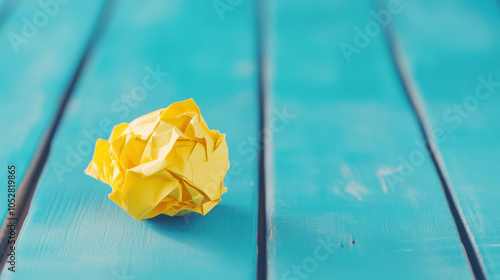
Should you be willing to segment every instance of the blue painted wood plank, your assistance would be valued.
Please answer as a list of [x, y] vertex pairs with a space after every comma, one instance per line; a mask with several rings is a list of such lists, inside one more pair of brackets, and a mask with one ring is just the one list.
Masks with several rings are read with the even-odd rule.
[[[51, 154], [34, 196], [30, 211], [19, 237], [17, 254], [20, 261], [19, 273], [4, 273], [5, 279], [109, 279], [132, 275], [137, 279], [255, 279], [257, 248], [256, 244], [258, 204], [257, 200], [258, 182], [256, 151], [249, 146], [240, 153], [237, 148], [243, 143], [248, 143], [258, 135], [258, 96], [256, 66], [254, 2], [246, 1], [226, 14], [223, 22], [209, 1], [117, 1], [109, 27], [90, 59], [54, 140]], [[210, 127], [226, 133], [232, 166], [225, 181], [229, 191], [222, 197], [221, 203], [205, 216], [170, 217], [164, 216], [138, 222], [107, 198], [111, 188], [84, 174], [84, 170], [91, 159], [95, 137], [107, 138], [110, 132], [109, 124], [128, 122], [141, 115], [191, 97], [201, 106], [202, 114]], [[142, 94], [136, 92], [146, 77], [153, 77], [154, 85]]]
[[2, 23], [5, 19], [7, 17], [8, 13], [14, 5], [14, 1], [10, 0], [0, 0], [0, 23]]
[[[369, 1], [295, 1], [275, 0], [269, 7], [272, 20], [267, 28], [269, 47], [268, 61], [270, 68], [268, 92], [273, 111], [283, 111], [296, 116], [282, 123], [280, 114], [273, 113], [270, 125], [274, 125], [269, 174], [274, 174], [267, 184], [268, 239], [268, 261], [269, 279], [369, 279], [474, 279], [454, 222], [449, 210], [437, 172], [420, 142], [423, 138], [416, 118], [399, 81], [380, 28], [363, 46], [358, 29], [375, 23]], [[356, 42], [360, 44], [358, 51], [349, 56], [350, 64], [342, 49], [347, 43], [355, 47]], [[407, 162], [423, 161], [417, 170], [412, 171]]]
[[394, 21], [396, 33], [401, 42], [402, 53], [413, 79], [413, 83], [421, 98], [422, 108], [428, 115], [427, 122], [433, 130], [440, 131], [433, 139], [444, 167], [444, 171], [469, 232], [476, 246], [476, 250], [481, 258], [489, 279], [500, 279], [500, 190], [497, 176], [500, 169], [500, 120], [498, 115], [500, 104], [500, 35], [500, 11], [497, 0], [482, 1], [462, 0], [464, 1], [419, 1], [410, 5], [407, 13]]
[[[16, 165], [16, 185], [20, 184], [42, 139], [57, 113], [59, 103], [74, 74], [102, 7], [101, 1], [72, 2], [66, 5], [51, 6], [51, 16], [35, 1], [19, 1], [6, 20], [0, 24], [0, 129], [3, 135], [0, 139], [0, 176], [6, 180], [7, 176], [7, 165]], [[0, 220], [5, 220], [7, 209], [7, 196], [5, 192], [0, 200]], [[47, 21], [43, 24], [46, 17]]]
[[0, 29], [1, 29], [2, 24], [6, 19], [8, 16], [12, 6], [13, 6], [13, 1], [5, 0], [0, 0]]

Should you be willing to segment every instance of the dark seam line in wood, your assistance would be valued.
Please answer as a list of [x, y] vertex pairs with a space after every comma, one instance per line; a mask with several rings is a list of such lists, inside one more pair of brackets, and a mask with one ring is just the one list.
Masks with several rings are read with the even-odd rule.
[[259, 105], [260, 113], [259, 119], [260, 137], [260, 146], [258, 163], [259, 168], [258, 209], [258, 226], [257, 249], [257, 280], [263, 280], [267, 279], [267, 246], [266, 201], [266, 159], [266, 146], [264, 142], [264, 131], [267, 121], [267, 101], [265, 89], [266, 84], [265, 77], [265, 34], [265, 23], [264, 0], [258, 0], [255, 2], [256, 30], [258, 74]]
[[426, 145], [432, 160], [433, 164], [437, 171], [442, 185], [449, 208], [455, 222], [460, 238], [462, 244], [465, 250], [474, 275], [477, 280], [481, 280], [486, 279], [486, 273], [481, 258], [477, 249], [477, 245], [472, 237], [472, 233], [468, 229], [468, 227], [459, 205], [455, 198], [451, 188], [451, 184], [447, 178], [446, 171], [443, 160], [437, 147], [433, 145], [432, 130], [431, 126], [428, 122], [425, 113], [425, 109], [419, 100], [420, 95], [418, 91], [412, 84], [412, 77], [404, 63], [404, 58], [391, 25], [390, 24], [383, 33], [390, 52], [391, 59], [393, 63], [399, 80], [405, 92], [409, 102], [418, 121], [419, 128], [426, 141]]
[[6, 21], [14, 9], [14, 8], [18, 1], [12, 0], [7, 0], [4, 4], [0, 6], [0, 29], [1, 31], [4, 22], [6, 22]]
[[[81, 75], [92, 50], [105, 27], [111, 12], [114, 0], [108, 0], [104, 5], [100, 13], [99, 18], [92, 32], [92, 36], [89, 40], [70, 83], [64, 93], [61, 99], [58, 107], [58, 111], [52, 123], [44, 136], [24, 177], [16, 193], [16, 212], [17, 216], [16, 229], [16, 244], [24, 222], [27, 216], [33, 195], [36, 189], [37, 184], [46, 162], [49, 155], [53, 138], [64, 113], [67, 104]], [[7, 261], [6, 252], [10, 244], [8, 242], [10, 231], [7, 225], [12, 221], [7, 218], [3, 224], [0, 233], [0, 276]]]

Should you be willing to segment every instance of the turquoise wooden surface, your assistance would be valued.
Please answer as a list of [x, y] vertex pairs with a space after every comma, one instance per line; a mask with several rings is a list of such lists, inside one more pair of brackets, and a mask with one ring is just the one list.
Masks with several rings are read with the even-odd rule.
[[[259, 168], [266, 169], [267, 279], [474, 279], [436, 169], [424, 145], [417, 118], [403, 88], [381, 28], [364, 37], [358, 29], [372, 28], [380, 9], [389, 9], [388, 2], [334, 0], [261, 1], [265, 12], [259, 16], [254, 1], [121, 1], [115, 1], [111, 17], [80, 78], [58, 130], [17, 244], [18, 272], [1, 271], [0, 279], [266, 279], [257, 275], [257, 253]], [[498, 168], [500, 122], [496, 117], [498, 106], [500, 42], [500, 11], [495, 1], [408, 1], [390, 4], [398, 11], [387, 19], [397, 38], [399, 52], [408, 68], [407, 78], [421, 101], [427, 127], [443, 129], [446, 139], [438, 144], [438, 154], [476, 250], [489, 279], [500, 279], [499, 190], [495, 178]], [[163, 217], [137, 222], [106, 197], [111, 188], [82, 173], [92, 156], [96, 137], [107, 138], [112, 124], [127, 122], [141, 115], [191, 97], [195, 99], [210, 127], [227, 134], [232, 167], [225, 183], [230, 189], [216, 208], [206, 216]], [[36, 1], [18, 1], [0, 26], [0, 129], [8, 136], [0, 140], [2, 164], [15, 163], [22, 177], [57, 110], [57, 104], [74, 73], [104, 1], [69, 1], [15, 54], [6, 35], [22, 28], [23, 18], [44, 10]], [[266, 161], [259, 166], [259, 110], [265, 110]], [[458, 114], [453, 112], [455, 103], [469, 108], [479, 86], [482, 94], [492, 93], [478, 102], [478, 107]], [[263, 68], [259, 68], [257, 19], [264, 25]], [[259, 103], [259, 73], [264, 79], [265, 106]], [[145, 79], [156, 83], [141, 94]], [[5, 209], [5, 199], [0, 199], [0, 213]], [[481, 78], [489, 79], [494, 81], [489, 87]]]
[[6, 20], [9, 15], [9, 14], [12, 9], [14, 1], [8, 0], [0, 0], [0, 30], [2, 25]]
[[[423, 103], [423, 108], [427, 114], [427, 120], [432, 129], [440, 129], [444, 132], [442, 136], [434, 138], [450, 185], [476, 247], [477, 252], [481, 257], [489, 279], [500, 279], [500, 197], [500, 187], [497, 177], [500, 165], [500, 120], [498, 116], [500, 104], [500, 35], [500, 10], [497, 1], [490, 0], [484, 1], [464, 0], [460, 1], [419, 1], [412, 4], [405, 15], [397, 18], [395, 22], [396, 34], [400, 41], [402, 53], [407, 62], [414, 83]], [[442, 18], [447, 18], [446, 23], [438, 20]]]
[[[33, 15], [44, 11], [37, 1], [18, 1], [4, 22], [0, 20], [0, 129], [3, 135], [0, 139], [1, 178], [7, 178], [7, 165], [16, 164], [16, 182], [18, 186], [26, 172], [43, 137], [56, 115], [59, 103], [75, 72], [102, 5], [101, 1], [89, 1], [72, 3], [60, 7], [53, 17], [49, 17], [45, 25], [40, 24], [27, 34], [22, 32], [23, 26], [27, 26], [23, 17], [32, 23]], [[0, 200], [0, 218], [5, 219], [7, 211], [7, 193]], [[55, 5], [52, 11], [57, 11]]]
[[283, 130], [276, 128], [269, 170], [273, 177], [267, 186], [269, 279], [474, 279], [443, 193], [437, 173], [427, 155], [422, 155], [424, 162], [413, 175], [394, 185], [390, 180], [401, 164], [400, 157], [408, 159], [415, 149], [415, 142], [423, 139], [417, 121], [397, 76], [382, 34], [373, 37], [368, 45], [348, 63], [339, 46], [343, 41], [352, 44], [356, 26], [362, 28], [373, 19], [370, 12], [373, 8], [368, 1], [294, 1], [276, 0], [270, 5], [269, 58], [270, 72], [268, 93], [274, 109], [287, 108], [288, 113], [296, 115]]
[[[247, 0], [221, 22], [209, 1], [117, 1], [108, 29], [90, 59], [67, 109], [52, 146], [52, 151], [32, 202], [31, 208], [18, 241], [19, 272], [13, 273], [3, 270], [2, 279], [118, 279], [133, 276], [138, 279], [256, 279], [257, 254], [257, 193], [258, 187], [256, 150], [238, 152], [238, 146], [258, 135], [258, 99], [257, 84], [254, 4]], [[196, 100], [209, 126], [228, 134], [227, 138], [232, 166], [225, 183], [229, 189], [218, 206], [205, 216], [193, 215], [172, 218], [164, 216], [138, 223], [106, 197], [110, 187], [85, 175], [83, 171], [91, 159], [96, 136], [107, 138], [110, 131], [106, 126], [99, 132], [101, 124], [128, 122], [141, 115], [191, 97]], [[139, 99], [129, 99], [135, 86], [141, 86], [145, 77], [153, 75], [158, 84]], [[170, 74], [151, 75], [157, 70]]]

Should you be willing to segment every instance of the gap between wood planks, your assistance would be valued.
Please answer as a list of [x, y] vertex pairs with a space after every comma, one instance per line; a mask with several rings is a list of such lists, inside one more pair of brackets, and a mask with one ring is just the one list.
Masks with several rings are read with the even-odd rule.
[[[86, 64], [91, 52], [107, 24], [115, 0], [107, 0], [100, 12], [98, 20], [92, 32], [92, 35], [87, 44], [73, 76], [62, 97], [59, 104], [57, 113], [52, 123], [41, 141], [39, 146], [19, 187], [16, 193], [17, 211], [17, 217], [15, 233], [16, 242], [24, 222], [29, 211], [30, 204], [39, 179], [49, 154], [53, 138], [64, 113], [66, 106]], [[6, 250], [9, 245], [8, 241], [10, 234], [10, 230], [8, 226], [10, 220], [6, 218], [0, 230], [0, 275], [7, 260]]]
[[[477, 280], [487, 279], [484, 265], [474, 238], [470, 231], [459, 204], [456, 199], [449, 181], [444, 161], [440, 153], [438, 148], [434, 143], [432, 137], [432, 126], [427, 118], [424, 106], [417, 88], [414, 83], [403, 53], [402, 49], [398, 42], [397, 36], [393, 27], [393, 22], [382, 31], [389, 49], [391, 58], [393, 63], [399, 80], [413, 109], [414, 113], [417, 118], [419, 128], [426, 141], [426, 145], [434, 165], [438, 173], [450, 211], [452, 215], [458, 231], [462, 245], [463, 245], [473, 273]], [[381, 8], [382, 1], [378, 0], [376, 4], [377, 8]]]
[[265, 128], [269, 127], [270, 119], [270, 97], [267, 90], [268, 82], [267, 77], [268, 63], [268, 59], [266, 55], [266, 42], [267, 18], [266, 0], [255, 0], [256, 31], [258, 74], [259, 105], [260, 109], [259, 121], [260, 135], [260, 147], [258, 164], [259, 168], [258, 211], [257, 256], [257, 280], [263, 280], [267, 279], [267, 232], [266, 185], [268, 173], [270, 147], [270, 143], [266, 143], [264, 135]]

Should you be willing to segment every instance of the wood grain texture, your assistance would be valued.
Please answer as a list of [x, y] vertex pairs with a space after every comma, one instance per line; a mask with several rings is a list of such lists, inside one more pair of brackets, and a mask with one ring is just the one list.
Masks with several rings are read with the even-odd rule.
[[500, 279], [500, 184], [496, 176], [500, 170], [500, 120], [498, 116], [500, 104], [500, 19], [500, 11], [497, 0], [481, 1], [464, 0], [462, 1], [418, 1], [408, 6], [408, 13], [394, 21], [395, 32], [401, 43], [401, 51], [411, 74], [415, 90], [419, 93], [422, 103], [422, 108], [428, 115], [427, 121], [433, 130], [439, 130], [441, 135], [434, 137], [448, 182], [460, 208], [471, 235], [476, 244], [476, 249], [482, 260], [489, 279]]
[[[67, 109], [52, 146], [52, 151], [33, 199], [30, 211], [18, 240], [19, 272], [13, 273], [3, 272], [2, 279], [122, 279], [130, 275], [138, 279], [255, 279], [257, 248], [256, 244], [258, 199], [257, 149], [249, 149], [248, 142], [258, 136], [258, 105], [255, 40], [255, 15], [252, 1], [245, 1], [220, 19], [210, 1], [117, 1], [107, 30], [90, 59]], [[204, 217], [199, 215], [172, 218], [165, 216], [138, 222], [107, 198], [109, 187], [87, 176], [83, 172], [90, 161], [96, 137], [107, 138], [110, 131], [109, 123], [129, 122], [137, 117], [191, 97], [195, 98], [209, 127], [226, 133], [232, 166], [224, 184], [229, 187], [220, 204]], [[143, 94], [138, 92], [147, 76], [149, 83], [155, 83]], [[241, 143], [247, 143], [246, 151], [237, 152]], [[170, 74], [150, 74], [156, 70]]]
[[[27, 170], [42, 139], [56, 115], [59, 103], [74, 74], [102, 7], [101, 1], [72, 2], [66, 5], [52, 6], [53, 16], [49, 16], [36, 1], [18, 1], [6, 20], [0, 24], [0, 130], [3, 134], [0, 140], [1, 178], [7, 178], [7, 165], [16, 165], [16, 184], [20, 184]], [[0, 219], [5, 219], [7, 210], [7, 196], [5, 191], [0, 200]], [[42, 13], [47, 15], [46, 25], [41, 24]], [[34, 29], [25, 26], [31, 25], [25, 22], [33, 23]], [[36, 20], [37, 25], [33, 22], [34, 15], [38, 15]]]
[[[356, 27], [363, 29], [374, 20], [369, 1], [295, 1], [275, 0], [269, 7], [271, 18], [268, 28], [269, 48], [268, 58], [270, 67], [268, 91], [273, 110], [285, 111], [297, 116], [279, 128], [280, 115], [274, 114], [271, 123], [275, 124], [270, 172], [275, 172], [267, 188], [269, 279], [373, 279], [474, 279], [443, 193], [438, 175], [424, 148], [417, 143], [423, 139], [417, 120], [398, 79], [382, 34], [374, 32], [367, 43], [351, 56], [351, 63], [347, 62], [340, 47], [341, 42], [355, 45]], [[420, 165], [412, 171], [405, 161], [417, 161]], [[403, 177], [398, 182], [395, 176]]]

